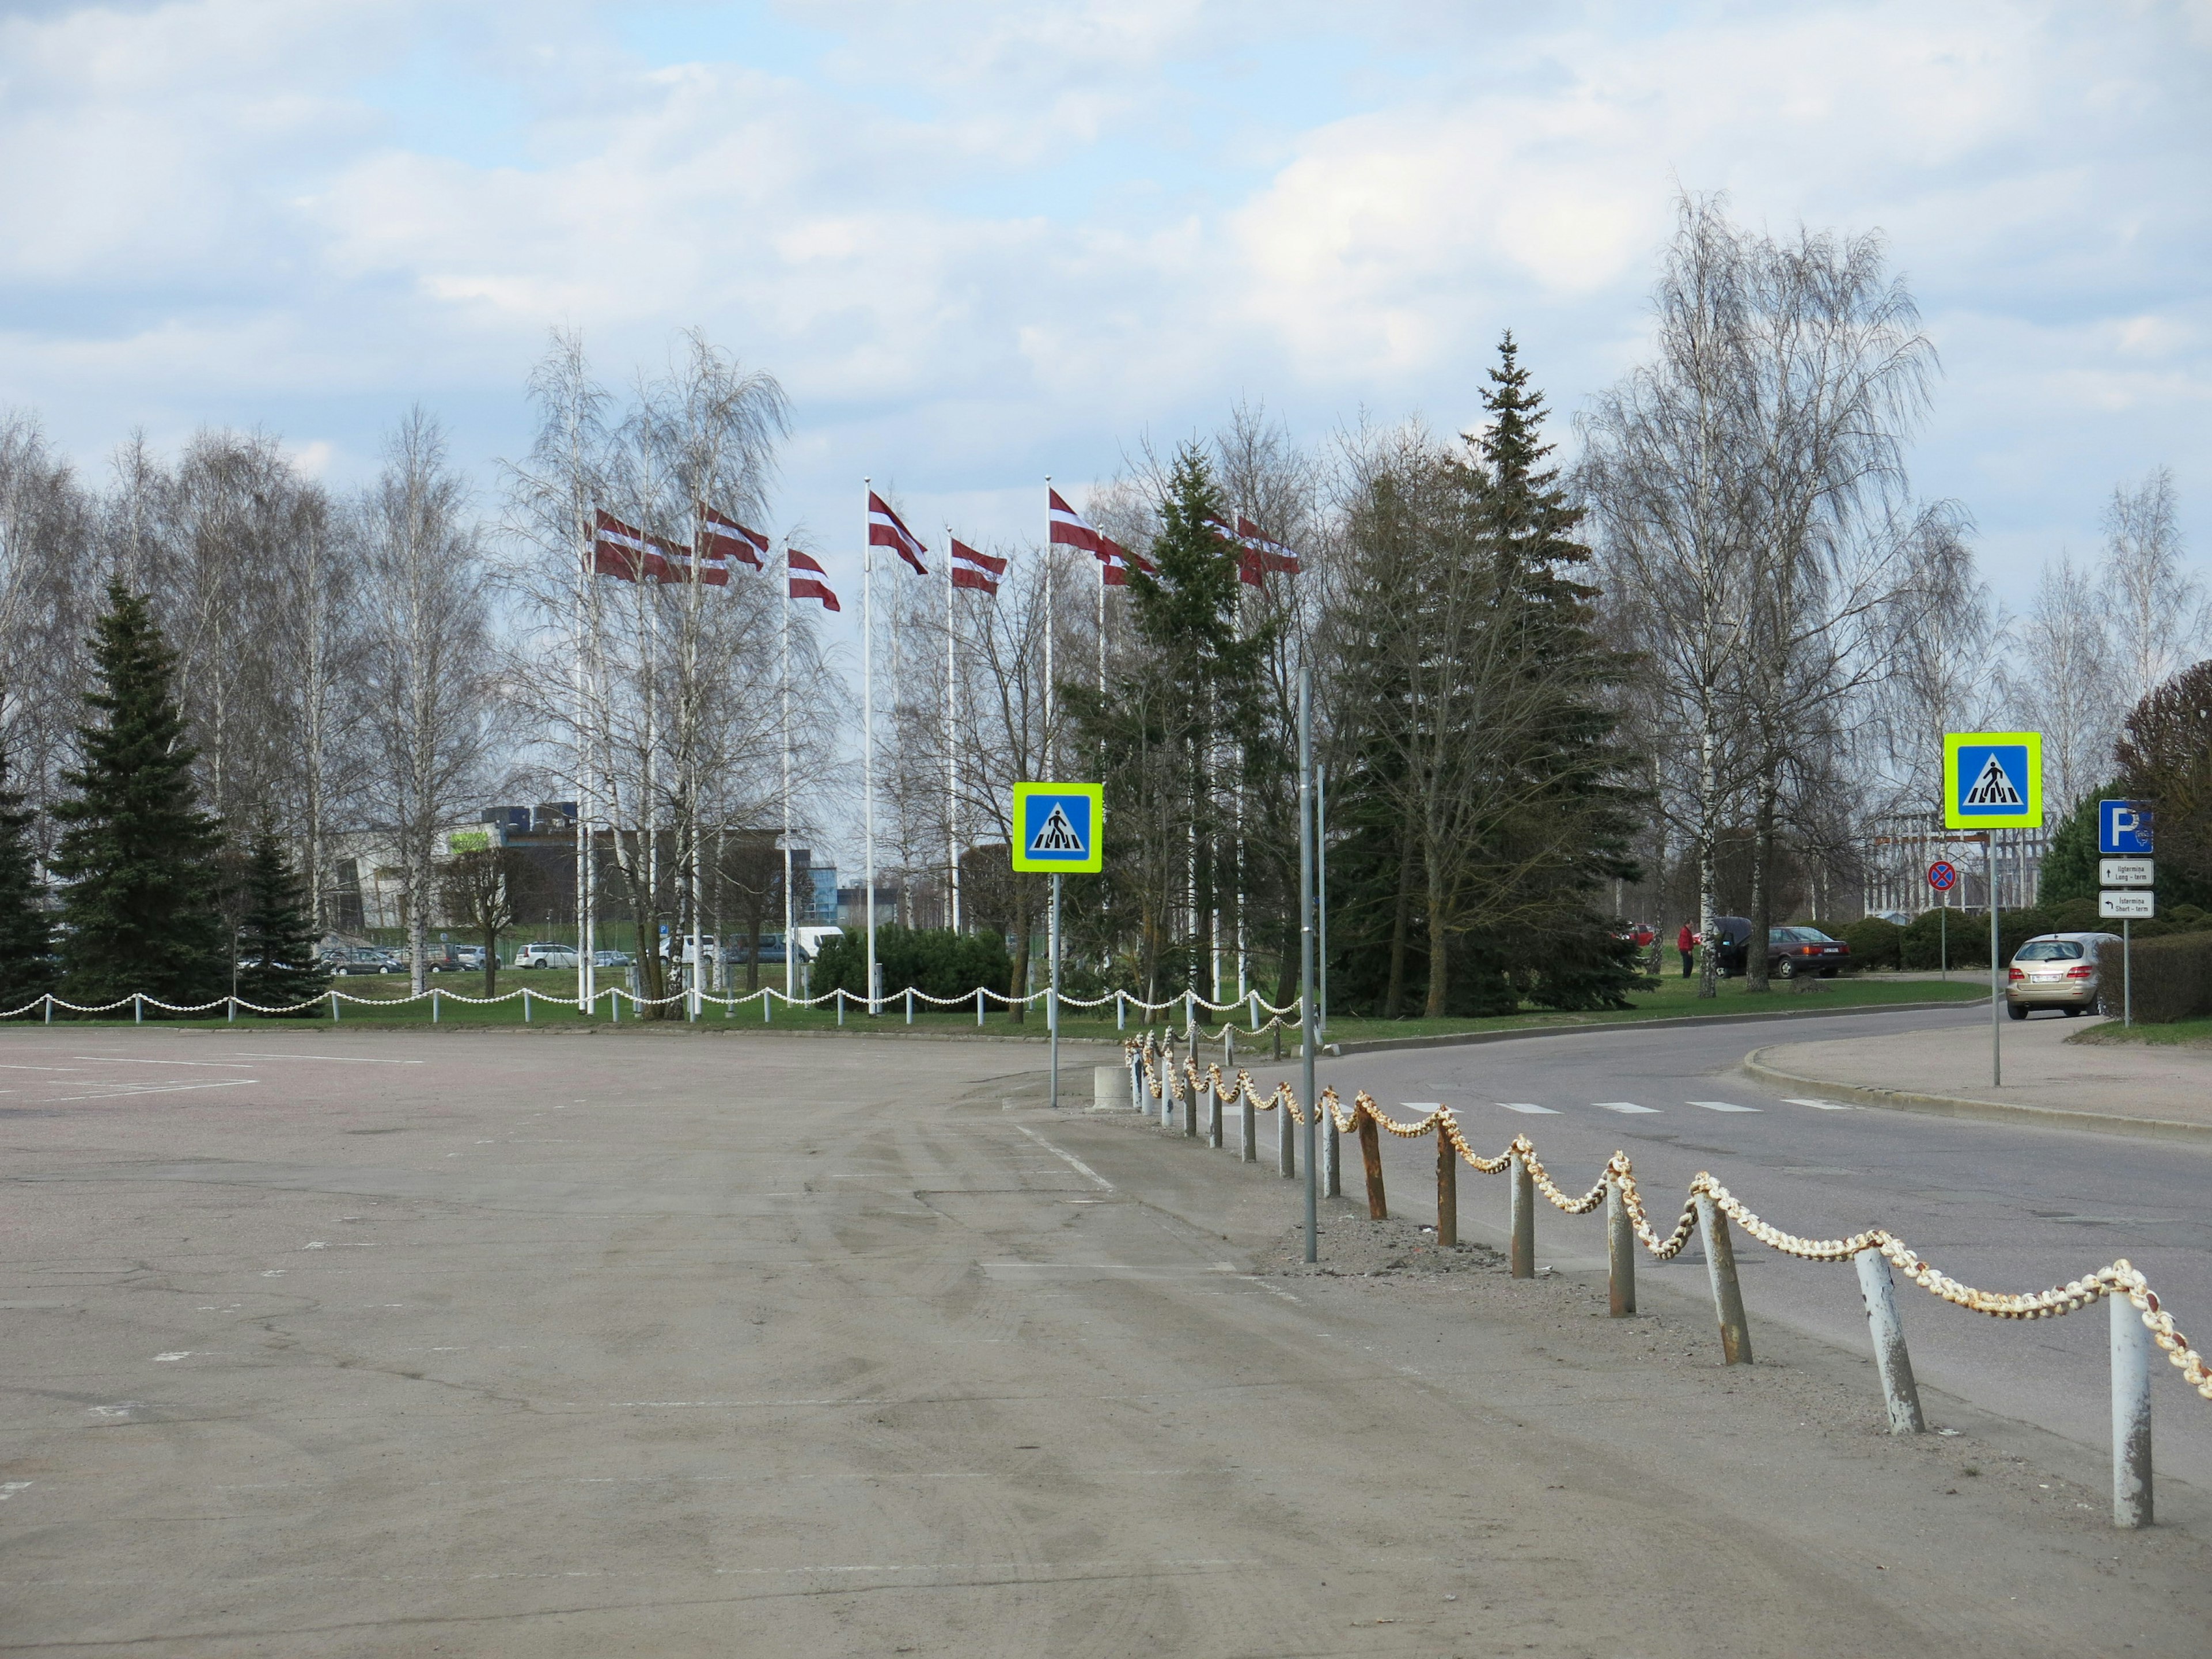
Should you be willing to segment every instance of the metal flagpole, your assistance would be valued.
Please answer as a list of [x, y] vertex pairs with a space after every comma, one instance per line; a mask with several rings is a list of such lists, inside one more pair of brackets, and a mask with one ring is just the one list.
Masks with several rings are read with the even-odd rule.
[[1047, 781], [1055, 777], [1052, 763], [1053, 740], [1054, 678], [1053, 550], [1050, 514], [1051, 475], [1045, 475], [1048, 489], [1048, 522], [1043, 552], [1044, 677], [1042, 750], [1043, 772]]
[[786, 999], [796, 996], [795, 896], [793, 890], [793, 853], [792, 842], [791, 779], [792, 763], [791, 739], [790, 628], [791, 608], [789, 550], [787, 543], [783, 564], [783, 603], [781, 625], [782, 780], [783, 880], [785, 920]]
[[872, 522], [866, 498], [872, 494], [872, 478], [864, 478], [863, 605], [864, 621], [863, 684], [864, 702], [864, 868], [866, 943], [866, 992], [870, 1018], [878, 1015], [877, 999], [874, 823], [872, 714]]
[[576, 763], [577, 785], [575, 900], [579, 947], [578, 1007], [580, 1013], [588, 1012], [592, 985], [592, 790], [589, 728], [590, 712], [589, 659], [586, 630], [592, 607], [592, 551], [596, 536], [579, 506], [580, 558], [576, 613], [572, 635], [574, 657], [572, 677], [575, 696]]
[[1316, 1147], [1320, 1103], [1316, 1085], [1316, 1026], [1315, 987], [1314, 885], [1316, 839], [1310, 731], [1311, 666], [1300, 666], [1298, 699], [1300, 872], [1299, 876], [1303, 1083], [1307, 1116], [1304, 1125], [1305, 1223], [1304, 1258], [1309, 1263], [1317, 1261], [1317, 1182]]
[[960, 928], [960, 878], [957, 811], [957, 718], [954, 687], [957, 677], [955, 592], [953, 580], [953, 538], [949, 525], [945, 528], [946, 651], [947, 670], [945, 695], [946, 761], [946, 848], [948, 862], [947, 913], [951, 927], [956, 933]]

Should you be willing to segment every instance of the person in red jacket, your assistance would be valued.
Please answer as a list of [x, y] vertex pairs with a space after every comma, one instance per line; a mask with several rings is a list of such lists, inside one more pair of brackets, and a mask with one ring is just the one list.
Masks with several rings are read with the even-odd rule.
[[1692, 977], [1694, 950], [1699, 942], [1699, 936], [1694, 933], [1686, 921], [1678, 933], [1676, 947], [1680, 955], [1682, 977]]

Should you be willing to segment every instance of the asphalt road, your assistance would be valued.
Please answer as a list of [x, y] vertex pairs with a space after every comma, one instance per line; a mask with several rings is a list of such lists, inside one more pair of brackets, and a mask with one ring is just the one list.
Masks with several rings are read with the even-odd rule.
[[[307, 1029], [6, 1033], [0, 1053], [0, 1652], [101, 1656], [762, 1655], [1785, 1655], [2199, 1653], [2212, 1607], [2212, 1505], [2175, 1484], [2149, 1532], [2114, 1534], [2100, 1454], [1947, 1400], [1948, 1438], [1884, 1434], [1863, 1356], [1763, 1323], [1759, 1365], [1722, 1371], [1702, 1309], [1654, 1294], [1637, 1320], [1610, 1320], [1593, 1277], [1511, 1280], [1485, 1251], [1425, 1249], [1414, 1227], [1329, 1209], [1322, 1274], [1296, 1264], [1291, 1184], [1121, 1115], [1046, 1110], [1036, 1048], [770, 1036], [361, 1033]], [[1412, 1098], [1485, 1079], [1484, 1097], [1553, 1100], [1544, 1138], [1589, 1115], [1565, 1092], [1625, 1099], [1624, 1063], [1680, 1139], [1636, 1144], [1656, 1166], [1772, 1158], [1780, 1213], [1848, 1178], [1780, 1175], [1783, 1164], [1910, 1165], [1895, 1136], [1942, 1137], [1870, 1112], [1802, 1127], [1781, 1111], [1683, 1121], [1672, 1098], [1738, 1093], [1696, 1074], [1701, 1033], [1619, 1051], [1528, 1046], [1391, 1060]], [[2105, 1149], [1970, 1131], [1948, 1138], [2012, 1160]], [[2059, 1387], [2064, 1362], [2035, 1358], [2040, 1326], [2001, 1353]], [[1784, 1294], [1778, 1269], [1748, 1267], [1762, 1320]], [[1966, 1194], [1974, 1236], [2006, 1202]], [[1827, 1317], [1809, 1271], [1806, 1318]], [[1932, 1175], [1911, 1201], [1939, 1213]]]
[[[1986, 1053], [1987, 1007], [1961, 1013], [1929, 1012], [1559, 1037], [1462, 1048], [1358, 1054], [1322, 1062], [1317, 1075], [1346, 1094], [1364, 1087], [1396, 1116], [1401, 1102], [1450, 1103], [1475, 1144], [1497, 1148], [1525, 1132], [1562, 1188], [1585, 1190], [1614, 1149], [1626, 1150], [1661, 1231], [1673, 1222], [1687, 1181], [1708, 1169], [1763, 1218], [1803, 1237], [1833, 1237], [1885, 1225], [1954, 1278], [1990, 1289], [2037, 1291], [2124, 1256], [2142, 1269], [2194, 1341], [2212, 1346], [2212, 1149], [1870, 1109], [1819, 1109], [1747, 1080], [1737, 1066], [1759, 1045], [1948, 1027]], [[2101, 1306], [2065, 1319], [2021, 1323], [1966, 1314], [1901, 1285], [1901, 1304], [1917, 1375], [1948, 1391], [2094, 1447], [2110, 1436], [2106, 1312]], [[1737, 1255], [1749, 1313], [1848, 1346], [1864, 1345], [1865, 1321], [1852, 1270], [1786, 1261], [1739, 1237]], [[2161, 1364], [2154, 1397], [2159, 1468], [2212, 1490], [2212, 1411]], [[1431, 1146], [1384, 1139], [1395, 1212], [1428, 1221], [1435, 1206]], [[1540, 1258], [1602, 1263], [1602, 1217], [1564, 1217], [1539, 1200]], [[1507, 1182], [1467, 1173], [1460, 1182], [1462, 1224], [1504, 1238]], [[1705, 1269], [1695, 1243], [1670, 1267], [1643, 1261], [1641, 1279], [1702, 1295]], [[1346, 1146], [1346, 1190], [1358, 1189], [1357, 1148]], [[1268, 1066], [1255, 1075], [1296, 1077], [1295, 1070]]]

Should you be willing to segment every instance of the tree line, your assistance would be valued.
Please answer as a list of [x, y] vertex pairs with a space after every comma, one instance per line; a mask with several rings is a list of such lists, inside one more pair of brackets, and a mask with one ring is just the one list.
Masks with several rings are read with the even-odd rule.
[[[2183, 560], [2172, 480], [2162, 470], [2113, 493], [2100, 560], [2054, 559], [2025, 616], [2005, 617], [1976, 571], [1966, 507], [1915, 494], [1907, 462], [1938, 365], [1878, 236], [1751, 231], [1713, 199], [1685, 198], [1659, 270], [1648, 356], [1577, 411], [1566, 460], [1535, 372], [1505, 334], [1462, 434], [1368, 421], [1307, 447], [1255, 407], [1164, 450], [1141, 445], [1083, 510], [1140, 562], [1115, 586], [1086, 556], [1014, 540], [994, 593], [896, 572], [878, 577], [879, 863], [898, 891], [890, 922], [1006, 939], [1007, 989], [1031, 982], [1044, 888], [1006, 868], [1011, 784], [1053, 775], [1106, 781], [1109, 869], [1068, 885], [1068, 980], [1079, 993], [1288, 996], [1296, 955], [1295, 680], [1312, 667], [1328, 830], [1329, 978], [1336, 1007], [1392, 1017], [1618, 1004], [1641, 971], [1621, 921], [1711, 923], [1735, 904], [1753, 919], [1752, 983], [1764, 986], [1765, 925], [1800, 912], [1847, 918], [1882, 826], [1934, 815], [1942, 732], [1996, 723], [2044, 730], [2060, 815], [2123, 775], [2180, 802], [2203, 600]], [[569, 904], [634, 919], [641, 939], [734, 923], [753, 943], [781, 927], [785, 842], [854, 839], [854, 665], [825, 646], [813, 606], [786, 606], [772, 557], [721, 586], [591, 575], [591, 523], [604, 510], [680, 546], [703, 508], [771, 527], [785, 394], [697, 333], [619, 396], [598, 380], [576, 337], [558, 333], [531, 380], [532, 447], [481, 493], [452, 465], [437, 422], [416, 410], [391, 431], [376, 477], [349, 495], [307, 478], [269, 434], [203, 432], [167, 462], [134, 437], [99, 484], [80, 478], [21, 415], [0, 422], [0, 733], [27, 941], [7, 956], [83, 988], [96, 978], [75, 939], [97, 885], [83, 828], [102, 710], [82, 702], [118, 627], [167, 656], [174, 777], [211, 837], [204, 893], [226, 976], [298, 951], [247, 949], [276, 914], [244, 872], [295, 870], [297, 920], [311, 936], [334, 926], [337, 848], [370, 833], [394, 860], [418, 988], [434, 914], [494, 937], [517, 919], [518, 869], [494, 849], [454, 857], [440, 834], [505, 797], [573, 802], [595, 828]], [[1253, 564], [1237, 526], [1299, 554], [1297, 573]], [[939, 979], [961, 951], [921, 939], [901, 946]], [[2172, 689], [2153, 768], [2147, 697]], [[663, 963], [645, 950], [641, 990], [663, 994]]]

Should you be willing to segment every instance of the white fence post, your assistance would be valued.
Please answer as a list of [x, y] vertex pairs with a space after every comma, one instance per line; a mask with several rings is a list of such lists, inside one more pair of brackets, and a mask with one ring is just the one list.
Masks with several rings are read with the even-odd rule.
[[143, 1024], [144, 998], [143, 994], [133, 994], [134, 1024]]
[[905, 1008], [905, 1024], [910, 1027], [915, 1022], [915, 990], [910, 985], [904, 993]]
[[1895, 1298], [1893, 1279], [1889, 1263], [1878, 1249], [1869, 1249], [1858, 1254], [1856, 1264], [1866, 1310], [1891, 1434], [1923, 1433], [1926, 1426]]
[[530, 988], [526, 986], [521, 991], [521, 1002], [524, 1018], [526, 1024], [532, 1024], [532, 1020]]
[[2154, 1519], [2149, 1334], [2124, 1290], [2112, 1294], [2110, 1338], [2112, 1406], [2113, 1525], [2131, 1529], [2150, 1526]]

